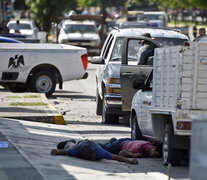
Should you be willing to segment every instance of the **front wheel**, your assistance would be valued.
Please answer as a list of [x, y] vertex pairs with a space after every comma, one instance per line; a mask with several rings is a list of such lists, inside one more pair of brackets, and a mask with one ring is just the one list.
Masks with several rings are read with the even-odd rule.
[[96, 114], [98, 115], [102, 115], [102, 110], [103, 106], [102, 108], [103, 104], [103, 103], [98, 93], [98, 89], [97, 88], [96, 95]]
[[168, 165], [166, 164], [171, 163], [173, 165], [179, 165], [182, 159], [183, 155], [183, 153], [181, 149], [173, 148], [172, 146], [172, 142], [174, 134], [172, 125], [170, 124], [166, 124], [164, 133], [163, 142], [162, 152], [163, 156], [163, 165]]
[[143, 136], [142, 135], [139, 127], [138, 124], [136, 115], [132, 115], [131, 120], [131, 138], [137, 140], [143, 140]]
[[102, 110], [102, 123], [105, 124], [113, 124], [111, 123], [115, 124], [113, 123], [118, 123], [119, 117], [119, 116], [111, 114], [108, 113], [108, 107], [107, 109], [105, 100], [104, 96], [106, 95], [103, 95], [103, 99], [102, 103], [103, 101]]
[[51, 96], [55, 89], [56, 85], [55, 77], [54, 76], [51, 72], [47, 71], [42, 71], [35, 73], [30, 80], [29, 84], [30, 88], [30, 89], [32, 92], [36, 92], [45, 93], [45, 94], [47, 97]]

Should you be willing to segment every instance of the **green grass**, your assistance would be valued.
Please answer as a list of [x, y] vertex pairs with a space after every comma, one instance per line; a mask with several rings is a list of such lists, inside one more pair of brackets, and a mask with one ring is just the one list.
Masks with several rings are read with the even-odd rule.
[[26, 96], [22, 96], [25, 98], [39, 98], [41, 96], [35, 95], [30, 95]]
[[35, 102], [31, 103], [25, 102], [14, 102], [16, 103], [11, 103], [8, 105], [13, 106], [46, 106], [49, 104], [42, 102]]
[[20, 96], [6, 96], [6, 98], [23, 98]]
[[[194, 25], [194, 23], [189, 21], [188, 22], [184, 21], [178, 21], [170, 20], [172, 21], [168, 22], [168, 27], [183, 27], [190, 26]], [[198, 22], [197, 27], [198, 30], [200, 27], [204, 27], [207, 28], [207, 24], [202, 24], [202, 22]]]
[[21, 97], [23, 96], [6, 96], [6, 98], [39, 98], [41, 96], [35, 95], [29, 95], [25, 96]]

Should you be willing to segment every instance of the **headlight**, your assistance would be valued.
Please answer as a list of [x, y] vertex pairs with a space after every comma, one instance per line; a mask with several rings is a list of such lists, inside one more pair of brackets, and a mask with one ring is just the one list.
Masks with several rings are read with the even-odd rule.
[[109, 84], [120, 84], [120, 78], [115, 78], [111, 77], [110, 79], [109, 77]]

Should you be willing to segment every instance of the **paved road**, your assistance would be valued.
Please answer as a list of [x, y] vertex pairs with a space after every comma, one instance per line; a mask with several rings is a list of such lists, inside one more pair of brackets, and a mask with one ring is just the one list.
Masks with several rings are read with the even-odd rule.
[[[95, 77], [96, 65], [89, 64], [88, 70], [89, 76], [87, 80], [81, 80], [68, 82], [64, 84], [64, 91], [57, 90], [54, 94], [52, 98], [49, 99], [51, 103], [53, 103], [58, 111], [64, 113], [65, 120], [68, 124], [69, 132], [63, 136], [59, 135], [59, 139], [65, 139], [66, 137], [70, 137], [80, 139], [88, 138], [94, 140], [103, 142], [113, 137], [119, 138], [124, 137], [130, 137], [130, 130], [129, 125], [126, 120], [120, 120], [120, 124], [116, 125], [105, 125], [101, 124], [101, 117], [95, 115], [95, 98], [96, 90]], [[141, 178], [145, 177], [147, 179], [167, 179], [168, 172], [167, 167], [162, 166], [162, 159], [141, 158], [139, 161], [139, 165], [126, 165], [126, 164], [108, 161], [94, 162], [90, 162], [90, 166], [88, 170], [92, 174], [89, 176], [93, 177], [94, 170], [99, 174], [98, 178], [111, 179], [116, 179], [121, 178], [128, 179]], [[172, 178], [181, 180], [189, 178], [188, 173], [188, 169], [187, 164], [180, 167], [172, 167]], [[75, 173], [74, 175], [78, 180], [81, 175], [79, 174], [85, 175], [85, 167], [81, 167], [78, 171], [80, 173]], [[82, 161], [76, 160], [80, 163]]]

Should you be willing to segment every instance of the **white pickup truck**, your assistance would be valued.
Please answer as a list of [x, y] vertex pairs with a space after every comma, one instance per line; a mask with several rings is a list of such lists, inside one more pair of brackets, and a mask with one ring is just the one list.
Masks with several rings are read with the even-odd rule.
[[[130, 124], [131, 122], [131, 136], [137, 139], [144, 138], [156, 141], [162, 144], [163, 164], [165, 165], [169, 163], [173, 165], [179, 164], [189, 147], [191, 131], [191, 115], [200, 115], [202, 116], [207, 115], [207, 80], [206, 82], [207, 74], [206, 75], [207, 67], [207, 43], [201, 43], [191, 43], [190, 46], [178, 46], [161, 48], [155, 49], [153, 71], [150, 75], [142, 88], [134, 95], [132, 103]], [[135, 82], [134, 87], [137, 86]]]
[[9, 90], [13, 92], [23, 92], [28, 90], [34, 92], [39, 92], [44, 93], [48, 96], [52, 95], [56, 87], [57, 82], [59, 84], [59, 88], [62, 89], [62, 82], [77, 79], [82, 79], [87, 78], [88, 74], [86, 71], [88, 63], [88, 57], [86, 48], [83, 48], [69, 45], [57, 44], [43, 44], [6, 43], [2, 43], [0, 46], [1, 61], [0, 70], [0, 85], [4, 86]]

